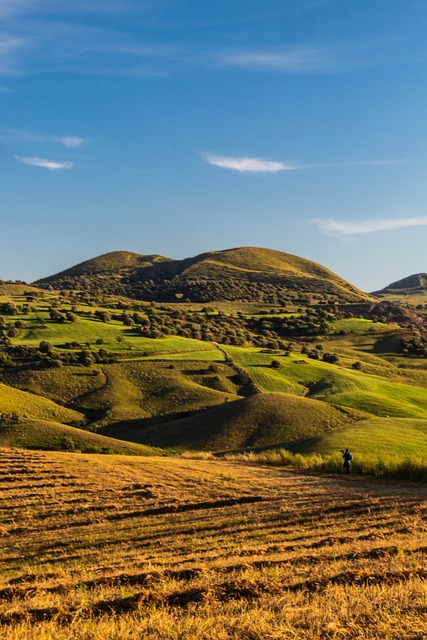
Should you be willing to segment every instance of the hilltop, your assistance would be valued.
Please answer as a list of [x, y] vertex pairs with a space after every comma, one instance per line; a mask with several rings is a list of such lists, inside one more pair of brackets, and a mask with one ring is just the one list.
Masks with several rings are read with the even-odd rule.
[[373, 293], [374, 296], [391, 300], [402, 299], [406, 302], [409, 302], [415, 304], [427, 301], [427, 273], [414, 274], [390, 284], [380, 290]]
[[98, 294], [120, 295], [142, 300], [168, 302], [183, 300], [194, 302], [209, 302], [218, 300], [261, 301], [272, 303], [284, 303], [297, 294], [315, 295], [328, 301], [334, 297], [343, 302], [365, 302], [373, 299], [323, 266], [303, 258], [274, 250], [252, 247], [242, 247], [209, 252], [181, 260], [174, 260], [158, 255], [143, 255], [121, 251], [108, 253], [81, 263], [71, 268], [38, 281], [34, 284], [41, 286], [50, 285], [57, 289], [83, 290]]

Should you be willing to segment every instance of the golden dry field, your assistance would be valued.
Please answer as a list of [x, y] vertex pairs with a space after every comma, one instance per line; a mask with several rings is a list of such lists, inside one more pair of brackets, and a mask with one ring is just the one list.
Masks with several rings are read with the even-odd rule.
[[153, 457], [144, 458], [4, 449], [0, 449], [0, 540], [0, 637], [8, 640], [87, 639], [148, 639], [197, 640], [315, 639], [417, 640], [427, 637], [427, 486], [361, 477], [328, 476], [228, 460]]

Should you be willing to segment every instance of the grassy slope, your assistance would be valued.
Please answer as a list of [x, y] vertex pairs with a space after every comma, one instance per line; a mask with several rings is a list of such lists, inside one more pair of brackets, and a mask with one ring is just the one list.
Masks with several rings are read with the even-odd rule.
[[383, 456], [394, 455], [398, 457], [415, 456], [427, 459], [427, 420], [422, 420], [402, 418], [389, 419], [385, 418], [375, 418], [362, 421], [356, 424], [340, 428], [333, 432], [321, 434], [307, 440], [292, 444], [288, 448], [294, 452], [307, 453], [313, 452], [326, 454], [338, 451], [346, 447], [350, 448], [354, 456]]
[[12, 386], [52, 400], [60, 404], [68, 404], [77, 398], [100, 388], [105, 384], [105, 377], [101, 374], [93, 375], [92, 371], [96, 370], [100, 371], [99, 367], [88, 368], [79, 366], [65, 366], [67, 367], [42, 369], [38, 370], [14, 368], [4, 371], [0, 371], [0, 381]]
[[391, 382], [379, 376], [364, 373], [360, 371], [354, 371], [296, 355], [280, 358], [280, 369], [274, 369], [270, 367], [272, 356], [255, 349], [247, 349], [236, 347], [226, 347], [225, 349], [239, 365], [245, 367], [262, 391], [279, 391], [297, 393], [303, 395], [309, 392], [311, 398], [327, 401], [332, 404], [350, 407], [379, 416], [388, 416], [415, 418], [427, 418], [427, 390], [420, 387]]
[[235, 373], [226, 365], [219, 365], [219, 388], [210, 388], [209, 384], [208, 363], [200, 362], [196, 363], [178, 362], [172, 365], [168, 363], [144, 361], [126, 361], [101, 367], [103, 383], [100, 387], [77, 399], [76, 404], [79, 408], [100, 413], [96, 423], [98, 427], [118, 422], [145, 418], [185, 411], [193, 411], [209, 406], [220, 404], [227, 400], [236, 399], [236, 387], [230, 384], [228, 377]]
[[114, 251], [90, 259], [54, 275], [40, 280], [40, 282], [46, 282], [58, 278], [73, 276], [88, 275], [100, 275], [104, 273], [117, 272], [123, 270], [127, 270], [133, 267], [139, 268], [149, 266], [158, 261], [169, 260], [169, 259], [159, 255], [143, 255], [132, 252], [124, 251]]
[[78, 422], [84, 421], [84, 416], [79, 412], [57, 405], [50, 400], [0, 383], [0, 413], [16, 413], [21, 418], [36, 418], [44, 420], [50, 420], [67, 423]]
[[34, 449], [55, 450], [74, 450], [95, 453], [110, 453], [130, 455], [158, 455], [159, 451], [146, 446], [132, 443], [126, 443], [122, 441], [89, 432], [52, 421], [31, 419], [21, 421], [17, 424], [10, 424], [0, 425], [0, 446]]
[[261, 446], [276, 443], [284, 443], [300, 438], [320, 433], [353, 422], [359, 418], [356, 412], [344, 412], [325, 403], [296, 396], [278, 393], [267, 393], [252, 396], [231, 402], [191, 417], [141, 428], [137, 427], [119, 435], [126, 440], [148, 443], [158, 446], [210, 450], [222, 450]]
[[[145, 353], [149, 356], [173, 353], [184, 353], [194, 351], [215, 351], [215, 346], [209, 343], [198, 340], [176, 336], [169, 336], [158, 339], [145, 338], [134, 334], [120, 322], [116, 321], [105, 323], [93, 318], [78, 317], [76, 322], [70, 323], [56, 323], [46, 319], [46, 315], [39, 312], [28, 316], [21, 316], [28, 326], [26, 330], [21, 331], [19, 336], [11, 340], [14, 345], [23, 344], [36, 348], [42, 340], [50, 342], [55, 348], [60, 348], [67, 342], [77, 342], [81, 344], [89, 343], [96, 351], [100, 347], [115, 352], [126, 352], [130, 349]], [[39, 317], [47, 321], [47, 327], [40, 326]], [[100, 339], [104, 342], [100, 345], [96, 345], [96, 341]]]

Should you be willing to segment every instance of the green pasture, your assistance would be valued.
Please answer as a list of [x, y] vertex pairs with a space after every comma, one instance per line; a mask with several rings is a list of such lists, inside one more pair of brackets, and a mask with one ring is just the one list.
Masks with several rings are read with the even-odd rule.
[[325, 432], [311, 438], [288, 445], [288, 449], [294, 452], [305, 453], [319, 453], [324, 455], [333, 453], [348, 447], [351, 451], [355, 460], [359, 457], [372, 456], [378, 457], [385, 456], [391, 456], [404, 457], [408, 456], [423, 457], [427, 463], [427, 420], [400, 418], [373, 418], [339, 428], [333, 431]]
[[206, 349], [198, 351], [173, 352], [162, 353], [153, 354], [141, 359], [141, 360], [148, 359], [152, 360], [179, 361], [192, 361], [215, 362], [224, 362], [224, 354], [219, 350], [210, 348], [209, 343], [204, 343], [207, 347]]
[[92, 417], [92, 428], [104, 428], [111, 424], [182, 412], [198, 410], [205, 407], [217, 405], [237, 397], [235, 388], [227, 384], [228, 379], [225, 374], [233, 375], [227, 371], [218, 373], [219, 389], [207, 386], [210, 377], [207, 373], [208, 363], [180, 362], [173, 364], [161, 361], [155, 362], [139, 360], [129, 360], [100, 366], [100, 374], [94, 378], [98, 386], [75, 398], [74, 404], [83, 412]]
[[392, 382], [379, 376], [342, 368], [338, 366], [307, 358], [301, 355], [279, 356], [280, 369], [271, 368], [272, 356], [253, 349], [226, 346], [225, 351], [230, 354], [236, 363], [245, 368], [262, 391], [278, 391], [308, 395], [312, 398], [323, 400], [332, 404], [349, 407], [382, 417], [388, 416], [414, 418], [427, 418], [427, 389], [415, 386]]
[[105, 383], [105, 377], [100, 366], [94, 364], [91, 368], [69, 365], [62, 367], [36, 369], [13, 367], [6, 370], [0, 371], [0, 381], [21, 390], [29, 391], [34, 395], [50, 399], [60, 404], [65, 405], [102, 387]]
[[16, 414], [21, 418], [35, 418], [67, 423], [82, 422], [85, 418], [81, 413], [56, 404], [52, 401], [46, 398], [37, 396], [31, 393], [14, 388], [0, 382], [0, 413], [5, 414]]
[[[64, 348], [64, 344], [68, 342], [76, 342], [83, 345], [88, 343], [95, 349], [102, 348], [115, 353], [125, 352], [131, 350], [145, 353], [149, 356], [173, 353], [214, 351], [216, 347], [209, 343], [194, 339], [175, 336], [168, 336], [156, 339], [148, 338], [135, 334], [120, 322], [116, 321], [105, 323], [94, 318], [89, 319], [78, 316], [76, 322], [70, 323], [59, 323], [44, 319], [40, 314], [33, 314], [33, 317], [25, 316], [13, 317], [22, 319], [27, 325], [27, 329], [20, 330], [19, 336], [12, 339], [12, 345], [25, 344], [32, 347], [37, 347], [41, 341], [48, 341], [57, 349]], [[40, 319], [45, 320], [47, 326], [40, 326]], [[102, 340], [102, 344], [96, 344], [96, 340]]]
[[86, 453], [102, 453], [132, 455], [159, 455], [161, 450], [134, 443], [130, 443], [100, 435], [58, 423], [54, 421], [31, 419], [21, 420], [16, 424], [10, 424], [0, 425], [0, 446], [48, 450], [80, 451]]
[[390, 327], [384, 323], [372, 321], [372, 320], [361, 318], [347, 318], [338, 320], [331, 323], [332, 328], [332, 332], [336, 332], [345, 331], [346, 333], [363, 332], [375, 332], [390, 331]]

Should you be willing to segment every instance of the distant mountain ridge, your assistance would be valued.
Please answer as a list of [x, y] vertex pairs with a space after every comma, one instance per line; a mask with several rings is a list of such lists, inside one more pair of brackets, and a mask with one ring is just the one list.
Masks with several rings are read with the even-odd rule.
[[93, 258], [52, 276], [36, 281], [36, 285], [51, 285], [58, 289], [86, 290], [90, 292], [126, 296], [143, 300], [166, 302], [186, 300], [193, 302], [208, 302], [216, 300], [261, 301], [277, 303], [284, 302], [292, 292], [323, 295], [327, 298], [336, 297], [347, 302], [365, 302], [373, 298], [321, 265], [298, 256], [274, 250], [255, 247], [240, 247], [226, 250], [209, 252], [181, 260], [174, 260], [157, 254], [145, 255], [123, 251], [112, 252]]

